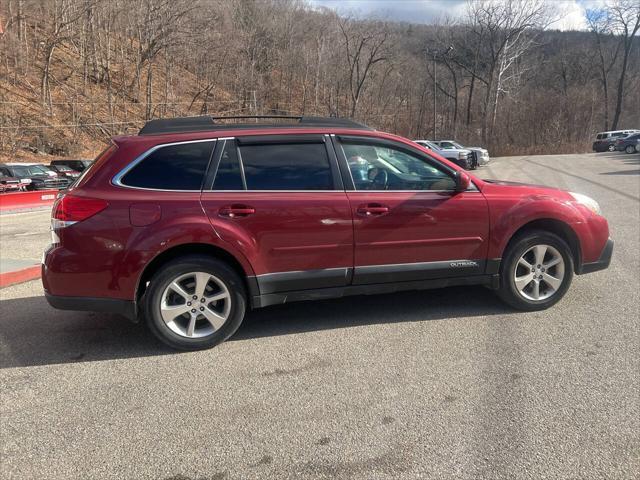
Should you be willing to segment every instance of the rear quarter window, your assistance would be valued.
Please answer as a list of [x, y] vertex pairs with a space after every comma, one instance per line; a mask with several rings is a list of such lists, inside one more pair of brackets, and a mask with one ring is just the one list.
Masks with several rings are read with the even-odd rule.
[[140, 188], [168, 190], [201, 190], [203, 180], [213, 149], [215, 141], [207, 141], [163, 146], [158, 148], [150, 153], [145, 157], [121, 178], [122, 185]]

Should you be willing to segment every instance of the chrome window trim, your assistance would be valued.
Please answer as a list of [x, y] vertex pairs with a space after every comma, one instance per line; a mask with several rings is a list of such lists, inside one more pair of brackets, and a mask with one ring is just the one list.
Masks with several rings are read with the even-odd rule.
[[[148, 191], [190, 193], [196, 192], [212, 194], [239, 193], [302, 193], [353, 192], [400, 193], [404, 192], [413, 193], [455, 193], [455, 190], [347, 190], [345, 186], [342, 190], [333, 189], [329, 190], [205, 190], [201, 188], [196, 190], [161, 189], [153, 188], [131, 186], [122, 183], [122, 178], [132, 169], [152, 153], [161, 148], [178, 145], [196, 143], [234, 140], [238, 137], [218, 137], [220, 138], [193, 140], [167, 143], [155, 145], [141, 154], [133, 160], [113, 177], [111, 181], [112, 185], [128, 189]], [[473, 189], [469, 189], [465, 192], [480, 192], [472, 181]], [[353, 179], [350, 169], [348, 168], [350, 177]], [[327, 134], [334, 137], [336, 134]]]
[[373, 192], [382, 193], [404, 193], [402, 192], [411, 193], [470, 193], [479, 192], [479, 190], [470, 188], [464, 192], [457, 192], [454, 190], [334, 190], [258, 190], [203, 190], [203, 193], [279, 193], [277, 192], [286, 193], [310, 193], [319, 192], [323, 193], [330, 192], [343, 193], [347, 192], [350, 193], [354, 192], [361, 193]]
[[193, 190], [171, 189], [164, 189], [141, 187], [132, 186], [122, 183], [122, 178], [131, 170], [151, 154], [159, 149], [171, 146], [196, 143], [210, 142], [214, 143], [212, 153], [215, 148], [215, 143], [222, 138], [218, 138], [211, 139], [203, 139], [159, 144], [152, 147], [141, 154], [133, 160], [112, 178], [111, 184], [118, 187], [137, 190], [169, 192], [201, 192], [203, 187]]

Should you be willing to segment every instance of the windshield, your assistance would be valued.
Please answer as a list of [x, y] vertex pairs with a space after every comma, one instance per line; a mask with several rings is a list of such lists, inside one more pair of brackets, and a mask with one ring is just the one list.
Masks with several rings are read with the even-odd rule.
[[429, 141], [425, 140], [420, 140], [422, 141], [416, 142], [423, 146], [432, 150], [439, 151], [440, 149], [440, 147], [433, 143]]
[[43, 169], [36, 165], [30, 166], [12, 166], [11, 168], [15, 176], [20, 176], [47, 175], [46, 170]]

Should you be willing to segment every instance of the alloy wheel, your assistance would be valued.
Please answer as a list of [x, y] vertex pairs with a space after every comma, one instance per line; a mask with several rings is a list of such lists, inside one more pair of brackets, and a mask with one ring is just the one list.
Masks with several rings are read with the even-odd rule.
[[160, 312], [162, 319], [169, 329], [181, 337], [190, 338], [200, 338], [208, 336], [221, 328], [229, 317], [231, 309], [231, 296], [229, 290], [219, 278], [209, 273], [203, 272], [194, 272], [177, 276], [165, 289], [161, 298]]
[[565, 263], [561, 254], [555, 247], [548, 245], [535, 245], [526, 250], [517, 263], [513, 272], [515, 285], [517, 290], [521, 296], [528, 300], [535, 301], [540, 301], [545, 300], [553, 296], [561, 287], [565, 276]]

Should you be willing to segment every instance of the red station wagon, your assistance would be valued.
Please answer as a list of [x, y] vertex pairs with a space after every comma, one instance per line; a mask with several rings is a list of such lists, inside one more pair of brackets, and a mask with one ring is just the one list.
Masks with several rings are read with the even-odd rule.
[[168, 345], [181, 349], [208, 348], [226, 339], [238, 329], [247, 310], [286, 302], [459, 285], [483, 285], [493, 289], [510, 305], [521, 310], [542, 310], [558, 302], [568, 289], [574, 275], [608, 268], [614, 246], [598, 204], [589, 197], [552, 188], [478, 179], [452, 163], [402, 137], [379, 132], [349, 120], [311, 117], [288, 117], [290, 124], [228, 124], [209, 116], [149, 121], [136, 136], [114, 137], [112, 144], [54, 204], [52, 219], [53, 243], [43, 255], [42, 278], [48, 302], [56, 308], [115, 312], [146, 321], [152, 332]]

